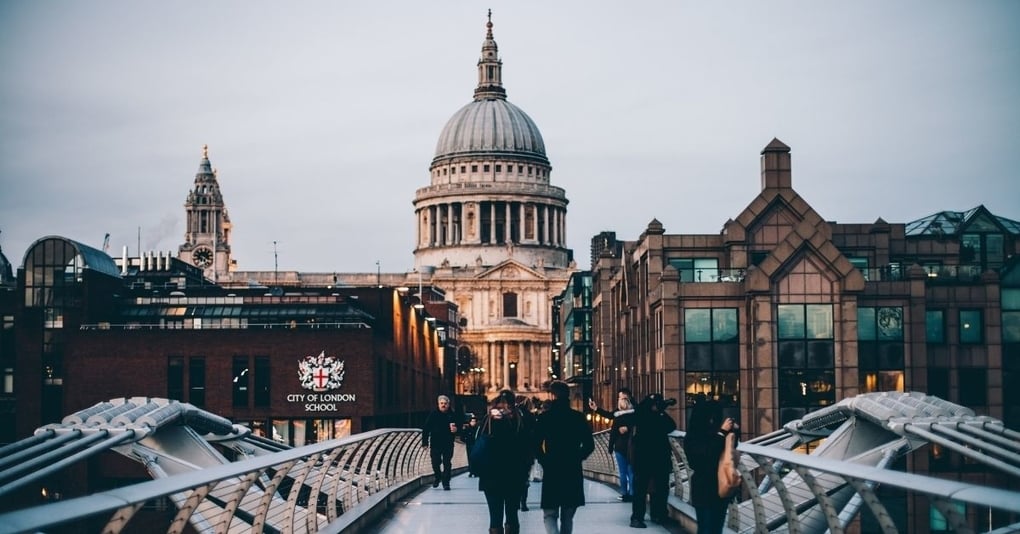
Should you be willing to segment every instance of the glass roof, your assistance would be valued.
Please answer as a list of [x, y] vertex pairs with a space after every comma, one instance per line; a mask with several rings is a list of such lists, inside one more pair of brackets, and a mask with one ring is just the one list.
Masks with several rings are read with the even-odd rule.
[[905, 224], [905, 235], [910, 236], [933, 235], [955, 235], [968, 228], [971, 223], [985, 216], [1001, 226], [1004, 231], [1016, 235], [1020, 235], [1020, 222], [994, 215], [982, 205], [963, 212], [951, 211], [942, 211]]

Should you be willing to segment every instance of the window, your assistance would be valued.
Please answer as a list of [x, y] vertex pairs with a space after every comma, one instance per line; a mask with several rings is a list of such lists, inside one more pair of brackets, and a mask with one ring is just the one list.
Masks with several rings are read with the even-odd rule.
[[175, 357], [171, 356], [168, 360], [167, 389], [167, 399], [184, 401], [184, 359], [181, 357]]
[[460, 168], [460, 172], [463, 174], [467, 172], [467, 168], [466, 165], [461, 165]]
[[200, 408], [205, 406], [206, 378], [205, 357], [193, 357], [189, 359], [189, 391], [188, 402], [193, 405]]
[[803, 417], [809, 411], [833, 404], [835, 399], [834, 341], [833, 310], [831, 304], [777, 305], [778, 365], [778, 388], [781, 424]]
[[518, 317], [517, 302], [518, 301], [516, 293], [509, 292], [503, 294], [503, 317]]
[[719, 272], [718, 265], [718, 260], [715, 258], [672, 258], [668, 260], [669, 264], [678, 270], [681, 282], [713, 282], [718, 281]]
[[958, 371], [958, 378], [959, 404], [969, 407], [983, 407], [987, 405], [987, 373], [985, 369], [981, 368], [960, 368]]
[[249, 382], [250, 380], [248, 358], [245, 356], [235, 356], [233, 359], [232, 381], [233, 401], [233, 407], [248, 407], [248, 400]]
[[960, 252], [960, 263], [966, 265], [980, 266], [981, 270], [996, 269], [1002, 266], [1004, 259], [1004, 239], [1002, 234], [996, 233], [969, 233], [961, 235]]
[[502, 165], [500, 164], [496, 164], [495, 167], [495, 172], [497, 173], [501, 173], [502, 171]]
[[769, 252], [765, 251], [751, 251], [749, 258], [749, 264], [753, 266], [759, 265], [763, 260], [769, 256]]
[[1002, 325], [1002, 340], [1004, 344], [1020, 343], [1020, 288], [1002, 288], [1001, 293]]
[[739, 352], [738, 317], [736, 308], [692, 308], [684, 310], [684, 326], [685, 388], [687, 405], [692, 406], [700, 398], [714, 398], [720, 401], [728, 415], [739, 416]]
[[904, 374], [903, 309], [899, 307], [858, 307], [858, 361], [861, 392], [892, 391], [904, 391]]
[[456, 166], [451, 166], [450, 170], [450, 174], [455, 174], [457, 173], [457, 169]]
[[490, 166], [489, 164], [485, 164], [484, 166], [483, 164], [483, 172], [487, 172], [486, 173], [490, 172]]
[[254, 406], [258, 408], [263, 407], [269, 407], [271, 401], [270, 390], [271, 370], [269, 356], [255, 356], [255, 362], [254, 385]]
[[478, 165], [471, 165], [471, 172], [473, 173], [477, 173], [478, 171]]
[[959, 315], [959, 335], [961, 344], [979, 344], [983, 342], [982, 310], [960, 310]]
[[926, 310], [926, 343], [941, 344], [945, 343], [945, 333], [944, 310]]
[[847, 257], [852, 266], [861, 271], [865, 280], [869, 280], [869, 262], [868, 258], [864, 257]]

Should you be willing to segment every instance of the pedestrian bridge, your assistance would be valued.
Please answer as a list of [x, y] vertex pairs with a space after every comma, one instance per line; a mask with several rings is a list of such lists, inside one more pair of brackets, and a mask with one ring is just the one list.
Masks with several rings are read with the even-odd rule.
[[[106, 401], [37, 430], [33, 436], [0, 449], [0, 499], [94, 455], [114, 451], [143, 464], [154, 480], [85, 496], [0, 514], [0, 532], [358, 532], [391, 533], [486, 530], [487, 508], [474, 480], [466, 476], [466, 452], [458, 443], [453, 462], [457, 472], [451, 492], [431, 489], [432, 475], [427, 450], [421, 448], [417, 429], [382, 429], [296, 449], [251, 434], [247, 428], [184, 403], [158, 398], [131, 398]], [[850, 398], [786, 425], [782, 430], [740, 443], [741, 499], [730, 507], [726, 526], [733, 532], [841, 533], [847, 530], [898, 532], [941, 529], [958, 532], [1020, 532], [1020, 492], [1009, 488], [1020, 488], [1020, 435], [993, 418], [977, 416], [970, 410], [921, 393], [872, 393]], [[587, 506], [578, 512], [575, 527], [578, 532], [628, 532], [629, 506], [615, 501], [615, 463], [607, 448], [608, 434], [596, 433], [596, 452], [585, 462]], [[968, 464], [993, 472], [1001, 487], [923, 476], [895, 469], [897, 459], [928, 445], [963, 456]], [[670, 509], [678, 524], [666, 527], [650, 523], [649, 533], [695, 528], [694, 511], [688, 504], [690, 474], [682, 448], [683, 432], [675, 432]], [[541, 532], [541, 511], [521, 512], [523, 532]], [[540, 483], [533, 483], [528, 500], [536, 509], [540, 496]], [[906, 509], [923, 516], [923, 523], [908, 523]]]

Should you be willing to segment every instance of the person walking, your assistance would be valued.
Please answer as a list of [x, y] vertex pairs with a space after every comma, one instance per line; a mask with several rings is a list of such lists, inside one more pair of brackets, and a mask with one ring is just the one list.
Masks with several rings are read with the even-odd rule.
[[494, 400], [491, 408], [481, 424], [478, 439], [487, 439], [487, 453], [491, 460], [484, 469], [476, 473], [479, 477], [479, 490], [484, 492], [489, 513], [489, 534], [520, 534], [518, 510], [528, 468], [533, 457], [533, 429], [521, 411], [516, 405], [514, 392], [504, 388]]
[[450, 399], [445, 395], [438, 395], [437, 400], [437, 409], [432, 411], [427, 418], [422, 430], [422, 447], [429, 447], [434, 477], [432, 487], [436, 488], [442, 483], [444, 490], [450, 490], [450, 481], [455, 438], [460, 428], [460, 418], [453, 410], [450, 404]]
[[691, 504], [695, 508], [697, 525], [697, 534], [720, 534], [723, 530], [725, 517], [731, 497], [723, 498], [719, 497], [718, 482], [718, 465], [725, 446], [727, 434], [738, 432], [739, 426], [732, 418], [724, 418], [722, 406], [718, 401], [707, 399], [698, 402], [693, 406], [686, 436], [684, 440], [684, 449], [689, 463], [693, 471], [691, 483]]
[[[617, 411], [602, 410], [593, 399], [589, 398], [588, 403], [589, 408], [598, 415], [613, 422], [608, 444], [609, 450], [613, 455], [617, 465], [620, 495], [618, 499], [623, 502], [633, 502], [633, 468], [629, 459], [630, 454], [629, 450], [631, 429], [633, 425], [633, 412], [634, 405], [633, 396], [629, 388], [622, 387], [617, 390]], [[618, 421], [617, 417], [624, 417], [623, 421]]]
[[[516, 404], [525, 420], [527, 426], [533, 429], [535, 424], [536, 417], [533, 403], [530, 397], [518, 395], [516, 398]], [[521, 494], [519, 511], [530, 511], [527, 502], [530, 485], [530, 476], [535, 464], [535, 459], [532, 454], [523, 477], [524, 481]]]
[[[470, 413], [467, 421], [463, 426], [461, 435], [469, 454], [473, 447], [475, 442], [478, 429], [478, 420], [476, 414]], [[476, 476], [476, 475], [469, 464], [469, 470], [468, 477], [470, 478]]]
[[[646, 528], [645, 515], [647, 509], [652, 520], [662, 525], [670, 525], [676, 522], [669, 516], [667, 504], [669, 475], [672, 471], [672, 453], [668, 435], [677, 428], [675, 422], [664, 410], [675, 401], [663, 399], [662, 395], [652, 394], [645, 397], [635, 409], [631, 439], [631, 459], [634, 475], [634, 490], [630, 526], [634, 528]], [[650, 501], [646, 508], [646, 498], [650, 495]]]
[[632, 502], [634, 493], [633, 488], [633, 467], [629, 459], [630, 455], [631, 434], [634, 424], [634, 408], [629, 396], [619, 396], [617, 405], [618, 409], [614, 414], [611, 427], [608, 446], [609, 450], [614, 456], [618, 469], [620, 495], [619, 499], [624, 502]]
[[592, 431], [583, 413], [571, 408], [569, 402], [569, 386], [563, 381], [553, 381], [548, 388], [553, 398], [549, 409], [538, 416], [535, 435], [536, 455], [544, 470], [541, 503], [546, 534], [571, 534], [574, 516], [578, 507], [585, 504], [583, 482], [582, 463], [594, 450]]

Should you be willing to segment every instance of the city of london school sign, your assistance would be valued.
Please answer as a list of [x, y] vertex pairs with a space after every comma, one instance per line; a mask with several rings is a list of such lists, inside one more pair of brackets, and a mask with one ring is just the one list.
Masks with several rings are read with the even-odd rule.
[[345, 362], [334, 356], [326, 356], [324, 349], [318, 356], [307, 356], [298, 361], [298, 376], [301, 387], [311, 393], [296, 393], [287, 395], [287, 401], [294, 403], [304, 403], [304, 411], [309, 412], [330, 412], [337, 411], [337, 403], [348, 402], [356, 402], [356, 395], [352, 393], [343, 393], [333, 392], [342, 386], [345, 373]]

